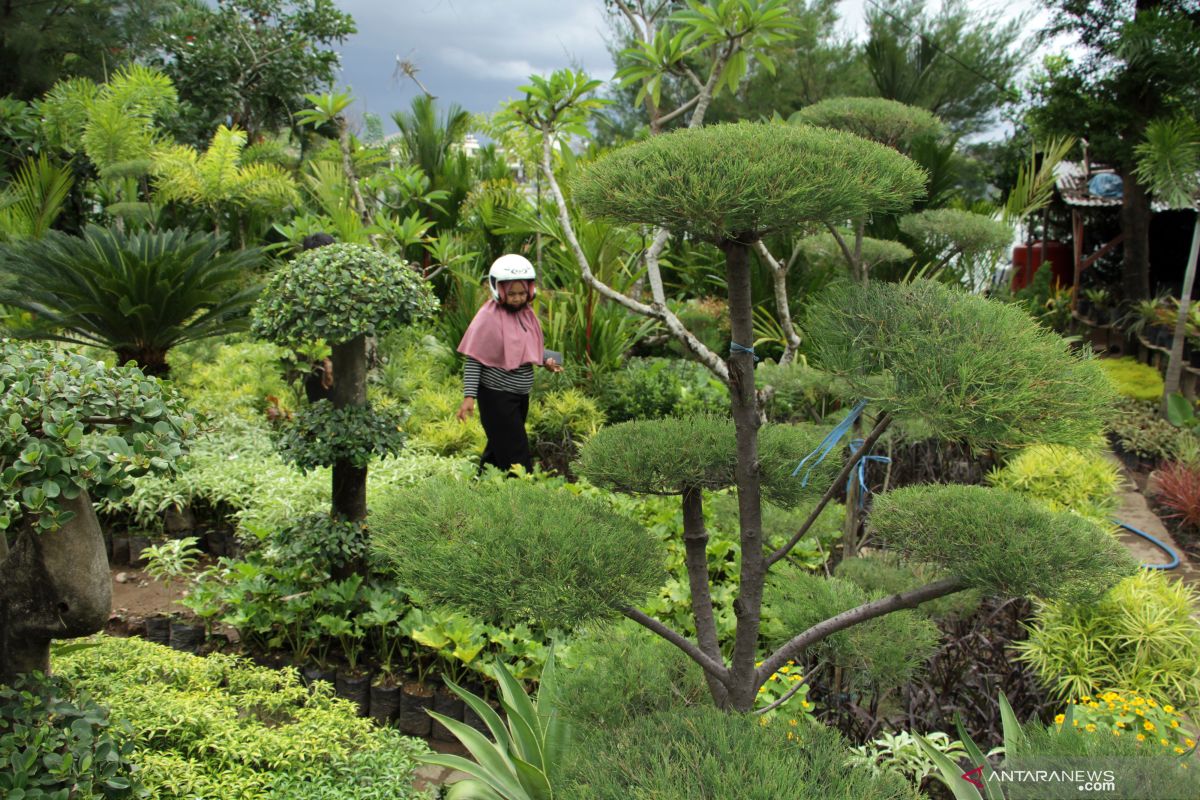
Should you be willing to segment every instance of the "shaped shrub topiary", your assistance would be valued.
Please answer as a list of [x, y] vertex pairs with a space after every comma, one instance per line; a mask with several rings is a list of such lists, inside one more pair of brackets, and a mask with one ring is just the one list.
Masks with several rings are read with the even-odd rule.
[[920, 418], [933, 427], [939, 437], [983, 447], [1016, 447], [1045, 443], [1075, 445], [1096, 436], [1115, 399], [1097, 361], [1086, 354], [1076, 354], [1056, 333], [1033, 325], [1022, 310], [927, 280], [908, 283], [833, 287], [809, 308], [806, 326], [815, 364], [844, 377], [854, 390], [895, 415]]
[[373, 509], [370, 520], [374, 547], [403, 586], [416, 588], [427, 602], [452, 604], [484, 619], [509, 622], [536, 622], [548, 628], [569, 628], [592, 619], [611, 618], [622, 608], [644, 602], [666, 579], [665, 555], [657, 541], [637, 523], [608, 509], [598, 501], [516, 480], [499, 486], [473, 485], [451, 481], [430, 481], [390, 496]]
[[894, 490], [876, 497], [869, 528], [882, 540], [914, 560], [936, 564], [971, 587], [1008, 596], [1025, 595], [1048, 599], [1085, 600], [1099, 596], [1123, 576], [1133, 573], [1137, 565], [1121, 544], [1096, 524], [1076, 514], [1051, 512], [1035, 501], [1011, 491], [964, 485], [923, 485]]
[[875, 142], [903, 150], [916, 138], [938, 136], [944, 132], [944, 127], [940, 120], [927, 110], [888, 99], [867, 97], [842, 97], [823, 100], [796, 111], [789, 118], [789, 123], [809, 125], [846, 131]]
[[48, 670], [49, 640], [86, 635], [102, 628], [111, 610], [111, 581], [103, 538], [90, 501], [93, 495], [115, 502], [130, 491], [135, 476], [171, 471], [196, 427], [175, 391], [134, 367], [108, 368], [103, 362], [43, 345], [20, 344], [0, 340], [0, 508], [0, 683], [19, 673]]
[[368, 246], [349, 244], [333, 244], [305, 251], [273, 276], [253, 312], [253, 331], [277, 344], [296, 347], [321, 339], [330, 345], [334, 376], [328, 404], [317, 404], [298, 415], [296, 426], [281, 438], [284, 455], [303, 468], [332, 465], [332, 515], [353, 521], [365, 520], [367, 461], [372, 455], [389, 455], [400, 447], [399, 418], [371, 410], [367, 397], [367, 338], [433, 315], [439, 304], [428, 284], [403, 262]]
[[376, 335], [433, 315], [438, 310], [438, 303], [429, 286], [406, 263], [367, 246], [352, 244], [334, 244], [304, 252], [274, 274], [266, 286], [253, 312], [253, 330], [257, 335], [282, 346], [302, 345], [321, 339], [332, 345], [349, 341], [361, 335]]
[[[687, 417], [632, 421], [602, 428], [582, 449], [574, 468], [593, 484], [619, 492], [681, 495], [688, 489], [721, 489], [736, 485], [736, 435], [732, 421], [709, 416]], [[830, 429], [813, 425], [766, 425], [759, 431], [759, 460], [764, 498], [786, 509], [823, 492], [841, 467], [841, 456], [832, 453], [815, 466], [807, 481], [792, 474], [800, 460], [817, 448]]]

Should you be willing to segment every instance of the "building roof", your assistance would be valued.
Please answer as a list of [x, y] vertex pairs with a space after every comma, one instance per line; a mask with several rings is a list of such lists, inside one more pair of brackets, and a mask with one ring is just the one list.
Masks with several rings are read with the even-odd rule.
[[[1091, 194], [1088, 187], [1089, 178], [1102, 173], [1116, 173], [1113, 168], [1092, 163], [1090, 171], [1085, 170], [1083, 163], [1063, 160], [1054, 166], [1056, 189], [1066, 205], [1074, 207], [1099, 208], [1119, 208], [1122, 204], [1122, 199]], [[1151, 204], [1152, 211], [1156, 213], [1169, 210], [1169, 206], [1157, 200], [1153, 200]]]

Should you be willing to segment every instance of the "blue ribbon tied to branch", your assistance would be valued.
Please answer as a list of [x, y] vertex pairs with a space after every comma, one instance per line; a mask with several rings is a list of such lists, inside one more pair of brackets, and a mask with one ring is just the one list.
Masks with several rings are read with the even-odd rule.
[[845, 435], [867, 405], [866, 399], [860, 401], [850, 412], [822, 441], [815, 449], [801, 460], [792, 473], [793, 478], [799, 473], [806, 463], [815, 458], [803, 475], [801, 483], [802, 488], [807, 485], [813, 470], [818, 466]]
[[[855, 470], [847, 480], [846, 493], [849, 498], [851, 486], [857, 476], [859, 491], [857, 501], [857, 506], [860, 511], [864, 508], [866, 497], [870, 492], [866, 479], [866, 469], [868, 462], [891, 464], [891, 459], [886, 456], [864, 454], [860, 457]], [[850, 441], [849, 446], [852, 452], [856, 452], [865, 444], [865, 439], [857, 438]]]

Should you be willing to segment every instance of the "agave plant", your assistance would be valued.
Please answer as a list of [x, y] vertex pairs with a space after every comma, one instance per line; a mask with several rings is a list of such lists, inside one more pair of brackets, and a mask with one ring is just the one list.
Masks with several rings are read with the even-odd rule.
[[15, 242], [0, 251], [0, 302], [34, 314], [35, 326], [12, 332], [22, 338], [40, 338], [113, 349], [122, 364], [133, 359], [149, 374], [165, 374], [168, 370], [166, 355], [175, 344], [240, 330], [259, 290], [247, 277], [263, 258], [258, 248], [221, 252], [226, 237], [181, 229], [130, 234], [90, 224], [79, 237], [51, 230], [42, 238]]
[[568, 723], [559, 716], [555, 704], [555, 675], [553, 649], [543, 669], [536, 701], [531, 700], [522, 686], [502, 664], [497, 663], [495, 672], [500, 685], [502, 706], [507, 716], [507, 726], [485, 700], [446, 679], [446, 683], [486, 724], [495, 741], [489, 741], [483, 734], [471, 727], [432, 711], [428, 713], [448, 728], [470, 752], [474, 761], [459, 756], [436, 754], [420, 757], [423, 762], [463, 771], [472, 776], [451, 786], [445, 796], [449, 800], [552, 800], [556, 796], [552, 781], [565, 751], [569, 736]]

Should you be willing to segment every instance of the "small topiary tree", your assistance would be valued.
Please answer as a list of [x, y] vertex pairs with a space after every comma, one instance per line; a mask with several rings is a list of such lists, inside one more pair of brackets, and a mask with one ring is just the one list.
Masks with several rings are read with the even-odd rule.
[[0, 415], [5, 423], [0, 448], [0, 683], [10, 682], [16, 674], [49, 670], [49, 641], [86, 635], [102, 629], [111, 611], [111, 582], [103, 538], [90, 500], [93, 494], [119, 500], [139, 474], [170, 471], [195, 427], [176, 394], [134, 367], [110, 368], [85, 356], [53, 350], [49, 345], [21, 344], [0, 340]]
[[[807, 127], [744, 123], [670, 133], [618, 150], [587, 167], [573, 193], [589, 212], [631, 223], [651, 223], [712, 241], [724, 250], [734, 349], [718, 374], [727, 376], [733, 421], [705, 419], [640, 421], [603, 428], [583, 447], [576, 471], [598, 486], [621, 492], [679, 495], [696, 638], [689, 638], [636, 607], [648, 594], [644, 563], [652, 557], [621, 528], [526, 510], [540, 501], [532, 494], [525, 503], [491, 513], [498, 521], [528, 529], [540, 547], [517, 558], [498, 558], [491, 537], [463, 533], [447, 548], [430, 529], [453, 530], [481, 506], [472, 492], [457, 492], [436, 509], [420, 495], [401, 499], [371, 520], [378, 542], [407, 586], [489, 616], [504, 608], [507, 620], [552, 620], [564, 626], [563, 601], [584, 588], [602, 607], [571, 615], [581, 620], [622, 613], [675, 645], [702, 667], [717, 705], [746, 713], [753, 708], [758, 688], [791, 659], [799, 659], [847, 628], [969, 588], [1014, 595], [1079, 596], [1111, 584], [1134, 565], [1116, 541], [1081, 518], [1047, 511], [1022, 497], [1002, 490], [923, 486], [919, 495], [897, 493], [872, 524], [875, 535], [938, 567], [940, 576], [924, 586], [880, 597], [842, 590], [822, 593], [821, 611], [790, 614], [802, 628], [771, 647], [760, 665], [755, 660], [764, 642], [761, 614], [770, 571], [803, 539], [864, 454], [897, 417], [920, 418], [949, 438], [987, 446], [1079, 441], [1097, 433], [1110, 396], [1106, 380], [1096, 365], [1018, 310], [928, 282], [841, 287], [814, 305], [806, 322], [815, 359], [878, 408], [877, 422], [847, 463], [823, 459], [798, 478], [791, 466], [808, 454], [832, 449], [838, 440], [808, 426], [760, 427], [760, 402], [755, 392], [748, 251], [763, 234], [784, 225], [859, 217], [872, 210], [902, 207], [921, 191], [923, 174], [900, 153], [846, 133]], [[715, 628], [702, 490], [737, 488], [740, 558], [732, 649], [723, 650]], [[763, 501], [810, 509], [804, 523], [785, 543], [772, 549], [763, 539]], [[441, 576], [472, 575], [480, 579], [451, 581], [416, 566], [437, 557]], [[613, 587], [621, 571], [628, 573], [622, 590]], [[786, 593], [787, 579], [773, 583]]]
[[308, 345], [320, 339], [331, 345], [334, 381], [330, 400], [320, 400], [299, 413], [291, 430], [284, 432], [280, 442], [282, 453], [305, 471], [318, 466], [332, 466], [332, 516], [355, 522], [366, 519], [366, 478], [369, 459], [397, 452], [402, 442], [398, 416], [373, 410], [367, 400], [367, 338], [433, 315], [439, 305], [428, 284], [403, 262], [370, 247], [353, 244], [334, 244], [305, 251], [272, 277], [253, 311], [252, 329], [262, 337], [282, 346]]

